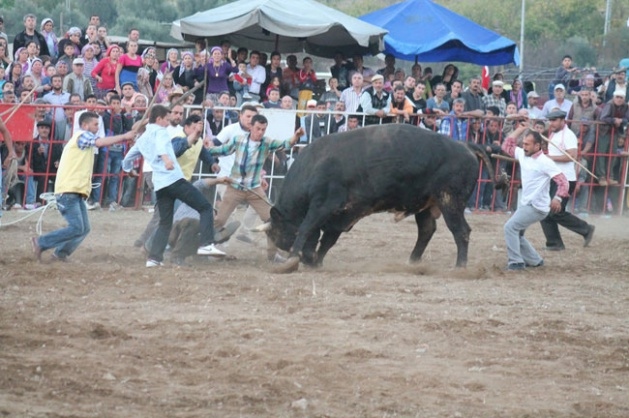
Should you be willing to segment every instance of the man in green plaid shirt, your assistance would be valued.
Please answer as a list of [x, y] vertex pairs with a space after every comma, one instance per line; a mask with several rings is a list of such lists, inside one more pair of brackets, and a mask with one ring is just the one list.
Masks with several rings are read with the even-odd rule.
[[[270, 219], [270, 205], [266, 199], [265, 191], [262, 185], [262, 168], [267, 157], [273, 152], [284, 149], [289, 150], [299, 139], [304, 133], [303, 128], [299, 128], [290, 139], [282, 140], [275, 140], [264, 136], [269, 121], [262, 115], [255, 115], [251, 121], [251, 128], [249, 132], [242, 135], [238, 135], [231, 138], [223, 145], [209, 148], [210, 154], [216, 156], [225, 156], [234, 153], [235, 159], [230, 176], [232, 182], [223, 195], [222, 201], [218, 207], [218, 212], [214, 221], [214, 226], [219, 230], [223, 227], [229, 217], [238, 205], [248, 203], [257, 213], [264, 222]], [[275, 260], [277, 249], [271, 241], [267, 239], [267, 256], [270, 261]]]

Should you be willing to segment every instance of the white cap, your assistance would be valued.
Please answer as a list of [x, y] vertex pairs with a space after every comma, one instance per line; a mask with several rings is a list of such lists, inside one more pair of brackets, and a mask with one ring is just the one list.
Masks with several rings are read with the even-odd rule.
[[565, 91], [566, 89], [564, 85], [560, 83], [556, 85], [555, 84], [554, 90], [556, 90], [560, 89]]

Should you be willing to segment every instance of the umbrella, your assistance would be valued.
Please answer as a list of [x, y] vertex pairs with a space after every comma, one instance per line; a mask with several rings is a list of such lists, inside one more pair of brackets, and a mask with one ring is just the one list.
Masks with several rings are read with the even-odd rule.
[[386, 29], [390, 32], [384, 37], [386, 53], [391, 53], [397, 58], [410, 61], [439, 62], [457, 61], [485, 65], [519, 64], [520, 57], [518, 49], [514, 42], [467, 19], [430, 0], [407, 0], [359, 17], [364, 21]]
[[209, 44], [217, 44], [224, 39], [235, 45], [244, 46], [251, 50], [291, 52], [305, 52], [322, 57], [333, 57], [335, 52], [339, 50], [349, 56], [355, 53], [376, 53], [384, 49], [383, 36], [387, 31], [311, 0], [240, 0], [229, 4], [192, 15], [173, 22], [170, 35], [178, 39], [192, 40], [200, 38], [207, 39]]

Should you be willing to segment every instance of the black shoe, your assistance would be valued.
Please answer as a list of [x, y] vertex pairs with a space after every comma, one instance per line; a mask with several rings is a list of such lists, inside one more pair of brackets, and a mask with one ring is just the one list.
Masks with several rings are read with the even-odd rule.
[[542, 260], [537, 264], [533, 265], [529, 264], [526, 264], [526, 267], [533, 267], [531, 268], [543, 267], [544, 265], [544, 260]]
[[137, 248], [141, 248], [144, 244], [144, 242], [138, 239], [139, 240], [135, 240], [133, 245]]
[[525, 263], [511, 263], [507, 266], [506, 270], [511, 271], [521, 271], [525, 270]]
[[595, 226], [590, 224], [588, 233], [585, 235], [584, 240], [584, 247], [588, 247], [593, 237], [594, 232], [595, 230]]
[[548, 251], [561, 251], [565, 250], [565, 246], [547, 246], [544, 248]]

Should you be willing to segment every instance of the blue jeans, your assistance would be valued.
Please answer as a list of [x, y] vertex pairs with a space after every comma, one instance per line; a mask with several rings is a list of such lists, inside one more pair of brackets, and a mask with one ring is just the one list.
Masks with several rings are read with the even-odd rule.
[[121, 170], [122, 165], [123, 155], [122, 151], [114, 151], [110, 150], [108, 156], [109, 169], [108, 170], [109, 175], [108, 180], [108, 192], [104, 203], [118, 202], [118, 195], [120, 180], [119, 174]]
[[524, 236], [525, 231], [529, 226], [542, 220], [548, 215], [548, 212], [543, 212], [530, 205], [521, 205], [506, 223], [504, 226], [504, 233], [508, 256], [508, 264], [520, 263], [524, 263], [528, 265], [538, 265], [542, 260], [542, 258]]
[[160, 217], [159, 221], [159, 225], [150, 245], [150, 249], [149, 258], [161, 262], [163, 259], [163, 254], [167, 245], [172, 226], [173, 220], [175, 201], [178, 199], [187, 204], [200, 213], [200, 246], [204, 246], [214, 242], [214, 220], [213, 207], [200, 191], [185, 179], [181, 179], [166, 187], [156, 191], [157, 199], [157, 208]]
[[66, 194], [56, 195], [57, 205], [59, 211], [69, 225], [64, 228], [59, 229], [39, 237], [38, 242], [42, 251], [55, 247], [55, 255], [60, 258], [65, 258], [72, 254], [90, 232], [90, 225], [88, 217], [86, 204], [83, 196], [75, 193], [64, 193]]

